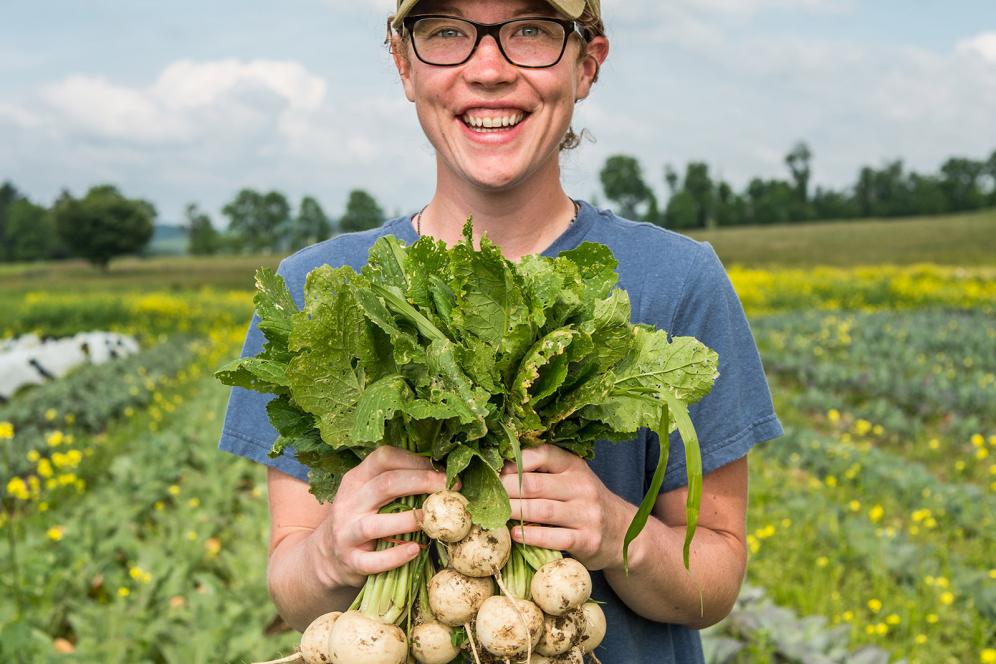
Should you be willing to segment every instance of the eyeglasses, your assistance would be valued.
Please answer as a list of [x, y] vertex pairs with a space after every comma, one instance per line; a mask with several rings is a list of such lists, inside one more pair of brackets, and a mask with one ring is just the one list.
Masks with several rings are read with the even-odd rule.
[[484, 37], [489, 35], [494, 38], [502, 55], [513, 65], [526, 68], [544, 68], [556, 65], [563, 56], [569, 37], [575, 33], [586, 39], [575, 21], [541, 17], [516, 19], [494, 24], [484, 24], [444, 15], [407, 16], [403, 21], [404, 27], [412, 37], [413, 48], [418, 59], [424, 63], [437, 66], [458, 66], [469, 60]]

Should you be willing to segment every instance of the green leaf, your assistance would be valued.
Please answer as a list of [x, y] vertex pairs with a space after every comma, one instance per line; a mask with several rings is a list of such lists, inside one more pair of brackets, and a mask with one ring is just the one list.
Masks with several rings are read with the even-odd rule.
[[286, 347], [291, 328], [291, 316], [299, 310], [290, 293], [283, 278], [267, 268], [261, 268], [256, 271], [255, 278], [256, 292], [254, 296], [254, 306], [259, 319], [258, 327], [270, 342]]
[[476, 454], [467, 468], [461, 474], [461, 492], [468, 500], [468, 508], [473, 522], [485, 529], [496, 529], [505, 525], [512, 515], [509, 498], [497, 472]]
[[302, 436], [315, 429], [315, 420], [314, 416], [303, 411], [291, 402], [289, 396], [283, 395], [269, 401], [266, 408], [270, 422], [280, 435], [290, 437]]
[[703, 475], [700, 447], [698, 437], [689, 415], [687, 405], [666, 392], [663, 395], [672, 413], [685, 448], [686, 470], [688, 482], [688, 494], [686, 504], [686, 534], [683, 550], [684, 567], [689, 568], [690, 560], [690, 546], [697, 524], [700, 509]]
[[[401, 376], [395, 375], [383, 378], [367, 386], [360, 395], [356, 405], [356, 411], [351, 434], [351, 439], [358, 442], [379, 443], [384, 440], [385, 422], [393, 418], [398, 412], [403, 410], [412, 393], [410, 389]], [[403, 441], [391, 441], [399, 447]]]
[[[660, 423], [658, 427], [659, 449], [659, 456], [658, 463], [650, 485], [625, 535], [623, 548], [624, 570], [628, 576], [628, 549], [631, 542], [642, 532], [655, 505], [662, 485], [668, 461], [669, 451], [669, 441], [668, 434], [670, 418], [668, 405], [665, 405], [661, 410]], [[686, 550], [686, 568], [687, 566], [687, 548]]]
[[236, 360], [225, 365], [214, 374], [222, 383], [264, 393], [274, 393], [281, 394], [286, 392], [289, 385], [285, 364], [255, 357]]

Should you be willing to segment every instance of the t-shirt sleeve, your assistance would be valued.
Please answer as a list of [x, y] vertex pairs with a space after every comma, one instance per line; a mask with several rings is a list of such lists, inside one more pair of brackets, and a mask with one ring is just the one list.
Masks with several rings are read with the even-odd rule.
[[[268, 453], [278, 434], [269, 422], [265, 406], [274, 396], [234, 387], [230, 394], [218, 449], [247, 458], [277, 469], [301, 480], [307, 481], [307, 468], [296, 460], [290, 450], [276, 458], [269, 458]], [[258, 328], [259, 318], [254, 315], [248, 329], [240, 357], [256, 356], [262, 349], [266, 339]], [[283, 275], [283, 263], [276, 273]]]
[[[704, 473], [708, 473], [746, 455], [754, 445], [784, 435], [776, 415], [759, 353], [741, 303], [720, 260], [711, 245], [702, 242], [698, 257], [690, 268], [668, 332], [672, 336], [694, 336], [719, 354], [719, 375], [709, 395], [690, 407], [690, 415], [699, 439]], [[684, 446], [676, 431], [671, 436], [669, 461], [662, 491], [669, 491], [687, 484]], [[656, 435], [651, 433], [650, 451], [658, 448]]]

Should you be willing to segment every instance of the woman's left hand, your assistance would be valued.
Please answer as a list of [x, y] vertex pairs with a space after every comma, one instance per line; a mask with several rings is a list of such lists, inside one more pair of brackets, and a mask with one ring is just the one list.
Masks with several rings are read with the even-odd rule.
[[511, 525], [512, 539], [519, 542], [569, 553], [590, 570], [622, 568], [622, 550], [625, 533], [637, 508], [609, 490], [580, 457], [552, 445], [544, 445], [536, 448], [524, 449], [522, 453], [523, 469], [521, 490], [515, 464], [508, 461], [502, 471], [502, 482], [510, 497], [513, 521], [526, 521], [525, 528], [516, 522]]

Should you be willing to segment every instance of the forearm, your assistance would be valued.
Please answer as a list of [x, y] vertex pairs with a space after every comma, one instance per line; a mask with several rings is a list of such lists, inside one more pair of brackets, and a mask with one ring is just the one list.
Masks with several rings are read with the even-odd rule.
[[604, 573], [608, 583], [627, 606], [640, 615], [654, 621], [685, 625], [697, 629], [712, 625], [728, 615], [739, 592], [746, 566], [746, 553], [742, 543], [735, 536], [698, 526], [691, 545], [690, 570], [685, 569], [683, 559], [684, 527], [671, 527], [651, 515], [644, 530], [629, 548], [629, 576], [619, 567], [607, 568]]
[[317, 562], [328, 559], [319, 555], [318, 546], [312, 530], [303, 530], [285, 536], [270, 553], [268, 569], [268, 582], [270, 594], [281, 616], [293, 628], [302, 631], [318, 616], [331, 611], [345, 611], [357, 596], [359, 588], [343, 584], [332, 577], [330, 567]]

